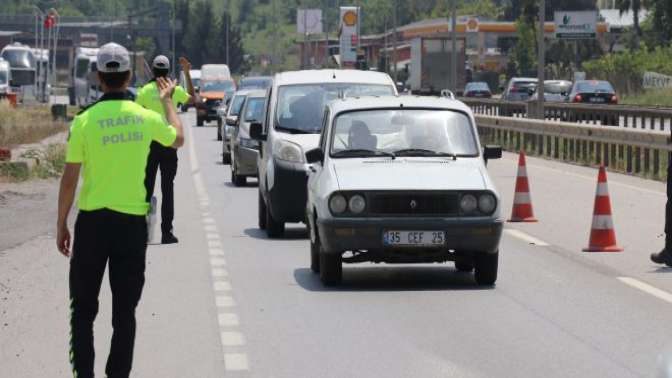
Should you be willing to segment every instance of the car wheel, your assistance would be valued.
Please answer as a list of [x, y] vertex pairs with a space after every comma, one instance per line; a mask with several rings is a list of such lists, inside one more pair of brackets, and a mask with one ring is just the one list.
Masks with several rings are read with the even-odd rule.
[[333, 254], [327, 253], [320, 247], [319, 256], [319, 265], [320, 269], [319, 273], [321, 282], [326, 286], [333, 286], [341, 283], [342, 279], [342, 263], [340, 254]]
[[319, 257], [320, 253], [321, 245], [319, 238], [317, 234], [317, 229], [312, 231], [316, 233], [315, 238], [315, 243], [311, 239], [310, 248], [310, 260], [311, 262], [310, 267], [313, 273], [320, 273], [320, 264]]
[[204, 122], [203, 118], [199, 117], [197, 117], [197, 126], [201, 127], [202, 125], [203, 127]]
[[260, 189], [258, 192], [258, 225], [261, 230], [265, 230], [266, 228], [266, 206], [262, 195]]
[[221, 121], [220, 119], [217, 123], [217, 139], [218, 141], [222, 141], [221, 125]]
[[474, 270], [474, 266], [473, 262], [469, 261], [463, 261], [465, 260], [461, 261], [456, 261], [455, 264], [455, 268], [460, 272], [470, 273]]
[[498, 265], [498, 252], [493, 254], [485, 253], [480, 254], [475, 257], [475, 279], [478, 284], [484, 286], [490, 286], [494, 285], [497, 279]]
[[274, 218], [268, 205], [266, 207], [266, 230], [268, 237], [273, 238], [278, 238], [283, 236], [285, 229], [285, 222], [278, 221]]
[[234, 186], [238, 187], [246, 185], [247, 181], [246, 177], [237, 174], [235, 169], [235, 165], [233, 164], [232, 163], [231, 172], [232, 172], [231, 176], [231, 180], [234, 185]]

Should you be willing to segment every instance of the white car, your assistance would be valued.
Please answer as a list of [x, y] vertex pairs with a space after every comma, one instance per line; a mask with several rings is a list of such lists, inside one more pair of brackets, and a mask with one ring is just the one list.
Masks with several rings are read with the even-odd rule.
[[246, 100], [248, 94], [255, 90], [237, 90], [231, 98], [226, 100], [226, 101], [222, 106], [221, 112], [218, 108], [218, 114], [223, 120], [218, 128], [217, 136], [217, 140], [222, 142], [222, 163], [228, 165], [231, 161], [230, 143], [235, 127], [239, 124], [238, 119]]
[[317, 146], [322, 128], [322, 122], [326, 104], [335, 99], [367, 95], [396, 95], [396, 89], [393, 81], [387, 74], [367, 71], [349, 70], [308, 70], [282, 73], [275, 75], [265, 107], [265, 120], [250, 125], [250, 137], [261, 142], [258, 164], [259, 186], [259, 227], [266, 230], [268, 237], [278, 237], [283, 236], [286, 222], [305, 222], [306, 187], [308, 169], [304, 154]]
[[404, 96], [354, 98], [331, 102], [327, 107], [319, 147], [306, 153], [306, 161], [311, 164], [306, 210], [311, 242], [311, 268], [326, 285], [340, 283], [342, 275], [342, 263], [372, 262], [403, 263], [437, 263], [453, 261], [459, 271], [470, 272], [475, 270], [476, 283], [483, 285], [493, 285], [497, 279], [498, 253], [503, 224], [498, 193], [486, 169], [487, 159], [501, 158], [502, 149], [497, 146], [481, 147], [474, 118], [470, 108], [461, 102], [447, 98]]

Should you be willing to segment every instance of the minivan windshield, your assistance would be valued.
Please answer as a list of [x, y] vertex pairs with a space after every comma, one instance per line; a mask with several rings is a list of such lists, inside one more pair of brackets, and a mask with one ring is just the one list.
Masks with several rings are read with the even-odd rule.
[[338, 116], [335, 120], [332, 136], [331, 157], [408, 156], [478, 156], [478, 147], [471, 123], [467, 116], [459, 112], [438, 110], [395, 109], [348, 112]]
[[206, 81], [201, 89], [204, 92], [223, 92], [230, 91], [234, 89], [234, 85], [232, 81]]
[[10, 66], [14, 68], [34, 69], [36, 64], [34, 55], [31, 51], [27, 50], [22, 50], [8, 49], [3, 51], [0, 57], [9, 62]]
[[340, 98], [347, 97], [394, 95], [394, 89], [392, 85], [342, 83], [330, 83], [328, 84], [314, 84], [288, 85], [279, 87], [276, 112], [275, 128], [280, 131], [295, 133], [315, 134], [320, 132], [322, 127], [322, 113], [327, 102]]

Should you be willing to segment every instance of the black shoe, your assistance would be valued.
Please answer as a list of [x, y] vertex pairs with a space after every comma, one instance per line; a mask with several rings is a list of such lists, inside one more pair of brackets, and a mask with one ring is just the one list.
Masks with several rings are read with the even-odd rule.
[[664, 264], [668, 266], [672, 267], [672, 255], [669, 251], [669, 250], [665, 248], [661, 252], [657, 253], [653, 253], [650, 257], [652, 262], [659, 264]]
[[172, 232], [170, 232], [162, 234], [161, 244], [173, 244], [178, 243], [178, 239], [174, 236]]

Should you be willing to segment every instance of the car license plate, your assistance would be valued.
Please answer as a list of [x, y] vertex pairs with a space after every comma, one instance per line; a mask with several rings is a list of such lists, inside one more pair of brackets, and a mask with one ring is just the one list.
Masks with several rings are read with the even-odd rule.
[[383, 241], [385, 245], [390, 246], [442, 246], [446, 243], [445, 234], [443, 231], [387, 231], [383, 233]]
[[600, 97], [592, 97], [591, 99], [590, 97], [590, 102], [597, 103], [604, 103], [605, 101], [605, 99]]

